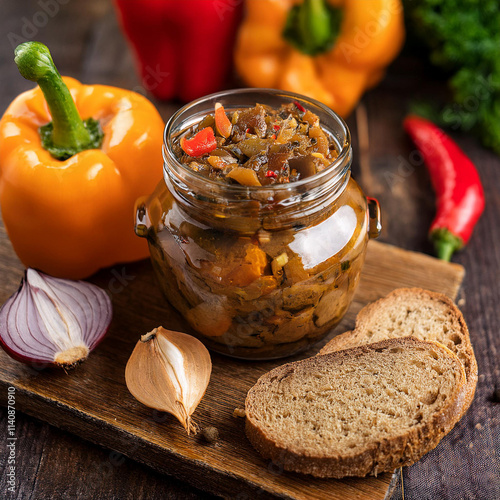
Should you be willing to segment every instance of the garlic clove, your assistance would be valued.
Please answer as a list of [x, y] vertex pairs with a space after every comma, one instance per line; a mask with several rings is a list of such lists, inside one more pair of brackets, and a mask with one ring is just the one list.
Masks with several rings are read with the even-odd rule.
[[0, 344], [9, 355], [21, 362], [54, 365], [70, 368], [83, 361], [104, 336], [111, 322], [112, 312], [111, 302], [105, 291], [94, 285], [83, 281], [73, 281], [50, 277], [31, 268], [26, 270], [25, 275], [17, 292], [7, 300], [0, 310]]
[[205, 346], [196, 338], [180, 332], [170, 331], [158, 326], [151, 332], [142, 336], [136, 345], [128, 361], [125, 372], [125, 377], [127, 386], [132, 395], [140, 402], [149, 407], [170, 413], [178, 419], [187, 431], [188, 435], [192, 432], [196, 434], [198, 427], [192, 420], [191, 416], [204, 395], [210, 379], [212, 365], [209, 353]]

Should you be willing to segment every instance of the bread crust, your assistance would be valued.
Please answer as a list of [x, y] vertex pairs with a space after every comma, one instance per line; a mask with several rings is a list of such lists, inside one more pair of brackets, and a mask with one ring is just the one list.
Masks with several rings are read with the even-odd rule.
[[348, 348], [358, 344], [365, 335], [367, 323], [369, 324], [371, 317], [375, 310], [389, 306], [393, 301], [426, 297], [433, 301], [444, 303], [460, 325], [462, 336], [464, 340], [465, 352], [469, 362], [468, 365], [464, 365], [466, 376], [466, 393], [462, 415], [467, 411], [473, 401], [478, 379], [478, 368], [472, 345], [470, 339], [469, 331], [462, 313], [451, 299], [443, 294], [419, 288], [400, 288], [393, 291], [386, 296], [365, 306], [360, 311], [357, 316], [354, 330], [343, 333], [335, 337], [331, 340], [322, 348], [318, 354], [321, 355]]
[[[283, 365], [262, 376], [248, 394], [246, 401], [246, 434], [253, 446], [264, 458], [271, 459], [285, 470], [309, 474], [318, 477], [340, 478], [348, 476], [357, 476], [376, 475], [383, 472], [392, 471], [397, 467], [411, 465], [436, 446], [445, 435], [451, 430], [461, 417], [466, 395], [466, 379], [463, 365], [456, 355], [446, 347], [436, 342], [419, 340], [411, 337], [384, 340], [377, 343], [334, 352]], [[433, 416], [431, 421], [415, 425], [404, 435], [386, 439], [374, 440], [365, 450], [352, 454], [329, 456], [311, 451], [306, 454], [301, 450], [279, 445], [259, 427], [258, 422], [253, 414], [253, 392], [256, 387], [269, 384], [272, 377], [285, 377], [300, 364], [306, 365], [314, 371], [316, 363], [328, 363], [337, 359], [357, 357], [361, 354], [394, 347], [407, 348], [411, 345], [431, 347], [445, 352], [447, 356], [453, 357], [457, 367], [455, 374], [457, 381], [457, 389], [441, 411]]]

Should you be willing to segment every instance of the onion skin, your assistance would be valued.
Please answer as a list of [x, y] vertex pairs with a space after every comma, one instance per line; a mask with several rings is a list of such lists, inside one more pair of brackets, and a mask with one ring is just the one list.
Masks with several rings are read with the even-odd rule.
[[88, 355], [99, 343], [107, 333], [112, 316], [111, 300], [105, 291], [94, 285], [86, 282], [66, 280], [51, 277], [32, 269], [27, 269], [18, 290], [5, 303], [0, 310], [0, 345], [9, 356], [18, 361], [41, 369], [50, 366], [57, 366], [67, 369], [74, 367], [86, 359]]
[[208, 386], [212, 369], [210, 354], [206, 348], [199, 340], [192, 336], [181, 332], [177, 332], [158, 327], [151, 332], [142, 336], [136, 345], [126, 365], [125, 374], [126, 385], [133, 397], [146, 406], [172, 414], [178, 419], [188, 434], [196, 434], [199, 428], [191, 417], [204, 395]]

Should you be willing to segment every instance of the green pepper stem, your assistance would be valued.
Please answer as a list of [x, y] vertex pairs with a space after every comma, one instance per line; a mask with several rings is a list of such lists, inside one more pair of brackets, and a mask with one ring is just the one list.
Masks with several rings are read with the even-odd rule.
[[68, 157], [82, 150], [94, 148], [95, 144], [93, 136], [84, 123], [79, 114], [74, 101], [68, 88], [62, 79], [52, 59], [49, 49], [40, 42], [31, 41], [20, 44], [15, 50], [15, 62], [22, 76], [27, 79], [37, 83], [41, 89], [43, 93], [52, 117], [52, 126], [50, 132], [50, 143], [56, 149], [70, 151], [64, 157]]
[[304, 2], [293, 7], [290, 11], [283, 35], [288, 41], [302, 52], [309, 55], [315, 55], [327, 51], [332, 45], [340, 29], [341, 12], [328, 4], [323, 0], [304, 0]]
[[299, 25], [303, 41], [309, 39], [311, 47], [321, 47], [327, 42], [330, 36], [330, 16], [324, 0], [305, 0], [299, 13]]
[[432, 231], [430, 237], [434, 244], [436, 254], [441, 260], [449, 261], [454, 253], [458, 250], [463, 247], [463, 240], [459, 237], [455, 235], [445, 228], [440, 228]]

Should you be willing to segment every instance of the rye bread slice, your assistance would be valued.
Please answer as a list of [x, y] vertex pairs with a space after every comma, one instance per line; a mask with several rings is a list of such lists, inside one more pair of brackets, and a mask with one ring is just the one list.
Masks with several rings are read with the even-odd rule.
[[463, 413], [468, 409], [474, 397], [478, 376], [478, 368], [471, 343], [468, 329], [462, 314], [453, 302], [445, 295], [417, 288], [401, 288], [395, 290], [383, 298], [364, 307], [358, 314], [354, 331], [346, 332], [334, 338], [322, 348], [319, 354], [323, 354], [349, 348], [381, 341], [386, 339], [410, 336], [423, 340], [437, 341], [446, 346], [457, 355], [464, 365], [467, 380], [466, 389], [467, 393], [464, 406]]
[[263, 457], [271, 459], [285, 470], [311, 474], [318, 477], [364, 476], [393, 470], [400, 466], [412, 464], [437, 445], [459, 419], [465, 396], [465, 373], [462, 363], [449, 349], [436, 342], [427, 342], [407, 337], [335, 352], [283, 365], [263, 375], [250, 390], [246, 399], [246, 433], [252, 444]]

